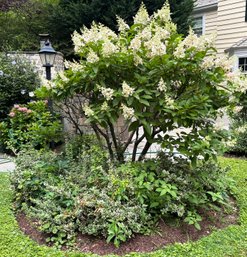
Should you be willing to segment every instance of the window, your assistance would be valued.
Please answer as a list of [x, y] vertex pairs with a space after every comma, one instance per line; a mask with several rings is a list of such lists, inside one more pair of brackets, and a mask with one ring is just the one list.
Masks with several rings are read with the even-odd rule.
[[247, 57], [241, 57], [240, 59], [239, 57], [239, 62], [238, 66], [241, 71], [245, 73], [247, 73]]
[[195, 33], [196, 34], [198, 35], [196, 36], [202, 36], [200, 35], [204, 34], [203, 21], [203, 16], [197, 16], [199, 17], [195, 17], [193, 20], [193, 29]]

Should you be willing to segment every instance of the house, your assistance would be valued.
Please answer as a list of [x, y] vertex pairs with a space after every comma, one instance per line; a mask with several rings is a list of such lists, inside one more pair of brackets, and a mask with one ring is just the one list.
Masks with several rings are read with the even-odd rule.
[[247, 0], [196, 0], [195, 7], [193, 12], [194, 22], [194, 31], [199, 35], [203, 34], [208, 35], [214, 33], [217, 35], [216, 40], [216, 47], [219, 53], [219, 54], [226, 53], [237, 56], [235, 66], [241, 68], [242, 70], [247, 72]]

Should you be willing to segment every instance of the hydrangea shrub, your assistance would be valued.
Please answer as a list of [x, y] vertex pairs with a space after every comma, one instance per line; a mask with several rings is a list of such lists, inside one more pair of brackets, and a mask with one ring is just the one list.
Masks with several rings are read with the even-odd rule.
[[[239, 75], [232, 72], [231, 68], [232, 64], [230, 59], [224, 56], [218, 57], [214, 45], [214, 38], [205, 36], [197, 37], [192, 30], [184, 40], [176, 31], [176, 26], [171, 21], [169, 6], [165, 4], [162, 9], [149, 16], [144, 5], [142, 5], [134, 18], [134, 23], [130, 28], [121, 18], [117, 16], [119, 33], [117, 34], [104, 25], [93, 23], [90, 28], [83, 27], [80, 33], [74, 31], [73, 38], [76, 53], [81, 60], [66, 63], [68, 70], [58, 76], [56, 80], [46, 85], [39, 91], [39, 95], [52, 97], [59, 101], [79, 95], [84, 99], [81, 108], [81, 116], [87, 118], [87, 122], [99, 138], [104, 139], [111, 157], [123, 162], [126, 149], [132, 144], [132, 162], [137, 160], [137, 150], [142, 144], [142, 150], [138, 160], [143, 159], [153, 143], [158, 143], [164, 148], [171, 150], [175, 149], [189, 157], [192, 161], [196, 161], [198, 156], [202, 156], [206, 159], [216, 155], [219, 138], [213, 133], [213, 123], [219, 113], [225, 107], [234, 102], [234, 96], [237, 91], [246, 91], [246, 83]], [[122, 117], [129, 131], [129, 138], [121, 140], [121, 132], [115, 126]], [[168, 133], [178, 128], [189, 128], [175, 136]]]

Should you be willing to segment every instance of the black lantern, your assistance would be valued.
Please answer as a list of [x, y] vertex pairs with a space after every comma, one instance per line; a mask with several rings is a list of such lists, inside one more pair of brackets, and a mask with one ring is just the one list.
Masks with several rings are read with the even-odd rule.
[[46, 37], [45, 38], [43, 34], [43, 41], [41, 41], [41, 46], [42, 46], [40, 51], [39, 52], [40, 57], [43, 67], [47, 68], [46, 69], [46, 78], [47, 80], [51, 80], [51, 66], [52, 68], [55, 60], [56, 54], [56, 52], [51, 45], [48, 34], [45, 34]]

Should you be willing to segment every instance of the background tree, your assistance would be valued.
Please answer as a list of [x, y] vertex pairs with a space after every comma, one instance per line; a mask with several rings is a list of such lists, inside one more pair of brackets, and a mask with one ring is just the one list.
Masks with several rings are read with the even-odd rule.
[[[65, 53], [66, 57], [74, 57], [73, 47], [71, 39], [71, 35], [76, 29], [78, 32], [83, 25], [88, 26], [94, 21], [102, 23], [117, 32], [116, 14], [122, 18], [129, 24], [133, 24], [133, 20], [132, 18], [137, 11], [141, 3], [143, 1], [150, 15], [151, 14], [158, 9], [160, 9], [164, 3], [164, 0], [107, 0], [103, 1], [99, 0], [61, 0], [58, 5], [53, 8], [53, 12], [50, 18], [50, 31], [56, 43], [59, 50]], [[173, 21], [177, 24], [178, 32], [183, 34], [187, 34], [189, 26], [191, 22], [190, 16], [193, 9], [194, 0], [169, 0], [171, 8], [172, 16]]]
[[49, 30], [48, 16], [49, 16], [56, 1], [54, 0], [48, 0], [44, 1], [36, 0], [25, 0], [21, 1], [9, 1], [1, 5], [0, 16], [0, 51], [4, 51], [9, 50], [18, 51], [25, 50], [23, 51], [38, 50], [39, 48], [39, 34], [48, 32]]

